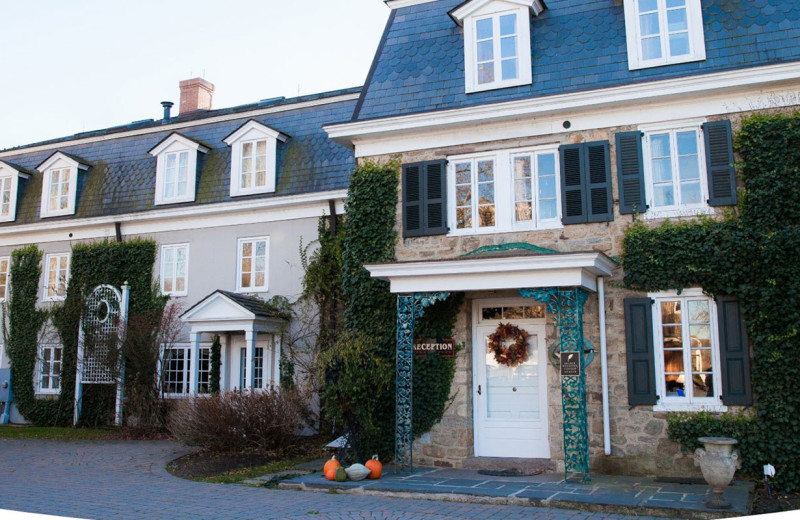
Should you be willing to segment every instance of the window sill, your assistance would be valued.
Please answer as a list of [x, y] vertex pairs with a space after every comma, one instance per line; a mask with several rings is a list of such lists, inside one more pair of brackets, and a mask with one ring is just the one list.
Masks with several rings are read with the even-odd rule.
[[728, 412], [728, 406], [721, 404], [702, 404], [680, 403], [659, 403], [653, 407], [653, 412]]
[[703, 206], [701, 207], [687, 207], [671, 209], [655, 210], [648, 209], [648, 210], [643, 216], [644, 219], [651, 220], [668, 218], [687, 217], [702, 215], [714, 215], [714, 209], [709, 206]]
[[254, 294], [265, 293], [269, 292], [267, 287], [257, 287], [255, 288], [237, 288], [236, 292], [242, 294]]
[[706, 61], [706, 55], [689, 55], [683, 57], [667, 59], [655, 60], [646, 62], [639, 60], [631, 60], [629, 63], [629, 71], [646, 69], [693, 62]]
[[57, 297], [43, 297], [41, 301], [44, 302], [62, 302], [66, 300], [66, 296], [59, 296]]
[[35, 395], [40, 396], [58, 396], [60, 393], [60, 389], [50, 390], [44, 390], [38, 389], [35, 391]]
[[522, 228], [522, 227], [514, 229], [499, 229], [495, 227], [489, 228], [452, 230], [447, 233], [446, 237], [454, 237], [495, 234], [508, 233], [528, 233], [532, 232], [553, 230], [562, 229], [565, 227], [560, 221], [549, 224], [543, 225], [537, 228]]
[[44, 219], [45, 218], [74, 215], [75, 211], [69, 208], [68, 210], [53, 212], [48, 211], [48, 212], [40, 214], [40, 218]]
[[262, 194], [275, 193], [275, 188], [267, 186], [262, 188], [243, 190], [231, 191], [230, 196], [232, 197], [236, 197], [254, 195]]
[[191, 202], [195, 201], [194, 197], [181, 197], [183, 198], [165, 199], [156, 199], [153, 204], [157, 206], [162, 205], [167, 205], [183, 203]]
[[468, 85], [465, 90], [466, 94], [476, 93], [494, 90], [516, 87], [520, 86], [531, 85], [532, 83], [531, 79], [525, 78], [517, 80], [476, 85]]

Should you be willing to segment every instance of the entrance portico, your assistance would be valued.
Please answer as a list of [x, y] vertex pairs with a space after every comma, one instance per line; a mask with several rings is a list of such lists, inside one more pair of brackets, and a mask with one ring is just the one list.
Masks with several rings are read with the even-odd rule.
[[[408, 468], [412, 467], [411, 396], [411, 376], [413, 368], [412, 347], [415, 321], [424, 313], [425, 307], [455, 291], [469, 292], [507, 290], [517, 291], [520, 296], [544, 303], [559, 331], [559, 349], [563, 352], [574, 351], [579, 353], [583, 367], [594, 354], [584, 353], [583, 326], [583, 306], [589, 294], [602, 288], [602, 278], [610, 276], [616, 265], [615, 261], [600, 252], [561, 253], [521, 243], [485, 247], [457, 259], [436, 261], [417, 261], [366, 265], [372, 276], [389, 281], [391, 292], [398, 295], [396, 459], [399, 466]], [[588, 435], [586, 429], [585, 373], [582, 369], [579, 375], [562, 377], [562, 405], [564, 420], [564, 443], [565, 469], [567, 473], [577, 473], [588, 480]], [[476, 386], [472, 390], [475, 401], [481, 396]], [[476, 342], [474, 349], [483, 348]], [[480, 445], [481, 439], [476, 438], [475, 443]], [[476, 436], [482, 435], [476, 427]]]
[[[198, 378], [199, 354], [202, 334], [219, 335], [234, 333], [244, 333], [244, 347], [245, 356], [242, 364], [241, 385], [236, 385], [232, 376], [232, 369], [224, 370], [225, 376], [221, 385], [225, 389], [239, 387], [243, 389], [266, 388], [278, 385], [280, 380], [280, 366], [281, 334], [287, 323], [285, 319], [277, 316], [263, 305], [262, 301], [245, 295], [218, 290], [205, 298], [184, 313], [181, 317], [182, 321], [190, 326], [191, 360], [189, 383], [190, 394], [198, 394]], [[228, 356], [223, 355], [222, 363], [223, 367], [231, 367], [234, 356], [234, 349], [227, 348]], [[262, 350], [261, 367], [255, 365], [256, 353], [258, 348]], [[269, 335], [273, 341], [261, 342], [264, 346], [258, 347], [260, 334], [262, 338]], [[224, 380], [230, 381], [226, 386]]]

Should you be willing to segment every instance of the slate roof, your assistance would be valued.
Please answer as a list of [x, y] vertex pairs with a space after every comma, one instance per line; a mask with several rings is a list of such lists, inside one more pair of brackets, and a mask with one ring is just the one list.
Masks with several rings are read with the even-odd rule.
[[531, 22], [533, 85], [465, 94], [463, 32], [448, 15], [448, 11], [461, 4], [464, 0], [438, 0], [395, 10], [353, 119], [362, 120], [478, 105], [601, 88], [800, 60], [800, 8], [797, 0], [702, 0], [707, 59], [703, 61], [629, 71], [628, 66], [623, 6], [611, 0], [546, 0], [547, 9]]
[[279, 313], [268, 309], [264, 301], [252, 296], [218, 289], [204, 298], [181, 314], [181, 316], [187, 315], [194, 309], [208, 300], [216, 294], [221, 294], [228, 298], [246, 310], [253, 313], [256, 317], [269, 318], [275, 318], [286, 319]]
[[[12, 149], [14, 153], [0, 157], [1, 161], [13, 163], [30, 172], [58, 150], [92, 166], [79, 176], [76, 215], [39, 219], [42, 176], [39, 172], [21, 183], [16, 222], [0, 224], [4, 227], [38, 222], [135, 213], [158, 209], [207, 204], [230, 201], [230, 147], [221, 140], [252, 119], [292, 137], [286, 142], [277, 144], [277, 187], [275, 193], [236, 197], [236, 200], [270, 198], [347, 188], [349, 175], [355, 165], [353, 152], [329, 139], [321, 126], [349, 118], [353, 112], [356, 100], [347, 100], [256, 116], [246, 115], [229, 121], [217, 122], [182, 128], [168, 128], [143, 135], [121, 137], [84, 144], [74, 144], [74, 140], [89, 137], [110, 136], [135, 129], [162, 127], [162, 122], [146, 122], [100, 130]], [[177, 132], [210, 148], [207, 154], [199, 154], [196, 202], [155, 207], [156, 158], [147, 152], [173, 132]], [[292, 99], [274, 100], [268, 105], [254, 104], [193, 114], [171, 119], [170, 123], [197, 121], [223, 115], [249, 112], [269, 106], [289, 105], [349, 94], [357, 94], [360, 89], [354, 88]], [[25, 151], [44, 144], [53, 145], [46, 150]]]

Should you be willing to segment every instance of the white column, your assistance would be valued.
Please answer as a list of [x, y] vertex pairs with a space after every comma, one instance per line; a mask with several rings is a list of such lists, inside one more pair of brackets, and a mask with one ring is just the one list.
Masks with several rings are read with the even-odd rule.
[[273, 388], [278, 389], [280, 385], [280, 367], [281, 345], [282, 336], [278, 335], [273, 335], [273, 343], [272, 341], [273, 355], [272, 382]]
[[191, 346], [190, 350], [191, 354], [190, 365], [189, 390], [189, 394], [193, 395], [197, 395], [198, 391], [198, 377], [199, 355], [201, 333], [197, 332], [190, 332], [190, 339]]
[[597, 277], [598, 295], [598, 305], [599, 315], [601, 362], [602, 396], [603, 425], [604, 441], [604, 453], [611, 456], [610, 419], [609, 402], [608, 363], [606, 325], [605, 302], [604, 277]]
[[253, 329], [245, 331], [246, 362], [245, 389], [252, 389], [254, 381], [254, 357], [257, 333]]

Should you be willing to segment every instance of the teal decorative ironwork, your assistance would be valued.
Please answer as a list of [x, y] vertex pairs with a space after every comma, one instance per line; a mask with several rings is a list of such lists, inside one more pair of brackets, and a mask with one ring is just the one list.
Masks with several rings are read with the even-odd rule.
[[403, 472], [410, 472], [413, 468], [413, 456], [412, 451], [413, 441], [412, 420], [413, 352], [414, 330], [416, 320], [422, 316], [425, 308], [440, 300], [444, 300], [450, 295], [446, 291], [437, 293], [419, 293], [398, 295], [397, 314], [396, 388], [396, 423], [395, 460], [397, 468]]
[[463, 258], [482, 254], [501, 253], [515, 251], [526, 251], [544, 255], [557, 254], [560, 252], [555, 250], [541, 247], [522, 242], [517, 243], [513, 243], [494, 245], [483, 246], [475, 250], [462, 255], [460, 256]]
[[559, 348], [561, 352], [576, 351], [581, 352], [581, 370], [579, 376], [561, 376], [565, 470], [565, 481], [572, 474], [580, 474], [582, 482], [590, 481], [589, 472], [588, 423], [587, 418], [585, 368], [592, 359], [594, 354], [587, 356], [584, 352], [585, 341], [583, 337], [583, 308], [589, 294], [581, 288], [548, 288], [546, 289], [522, 289], [518, 292], [524, 297], [536, 299], [546, 304], [548, 313], [554, 316], [555, 323], [559, 328]]

